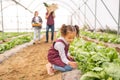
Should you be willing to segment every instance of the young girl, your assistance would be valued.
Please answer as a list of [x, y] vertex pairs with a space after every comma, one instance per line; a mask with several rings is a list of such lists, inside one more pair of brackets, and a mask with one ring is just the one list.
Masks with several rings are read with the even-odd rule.
[[63, 72], [72, 70], [72, 69], [77, 67], [77, 65], [75, 61], [74, 61], [72, 57], [70, 57], [70, 55], [68, 51], [69, 47], [69, 44], [73, 41], [76, 36], [78, 37], [79, 35], [79, 28], [76, 24], [75, 26], [67, 25], [63, 24], [65, 25], [62, 25], [60, 32], [61, 32], [61, 37], [56, 40], [53, 44], [51, 48], [49, 49], [48, 54], [48, 59], [49, 63], [47, 64], [46, 65], [47, 71], [49, 75], [53, 75], [54, 74], [54, 70], [58, 70]]

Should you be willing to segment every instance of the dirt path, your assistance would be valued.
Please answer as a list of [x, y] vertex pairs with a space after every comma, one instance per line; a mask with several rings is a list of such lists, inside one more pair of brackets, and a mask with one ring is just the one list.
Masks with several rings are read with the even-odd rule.
[[45, 39], [44, 37], [39, 44], [37, 44], [30, 46], [26, 48], [25, 48], [16, 54], [6, 60], [2, 63], [0, 65], [0, 80], [61, 80], [61, 74], [60, 72], [56, 72], [56, 74], [52, 76], [49, 76], [47, 73], [45, 65], [47, 62], [47, 52], [51, 45], [50, 41], [49, 43], [44, 43]]

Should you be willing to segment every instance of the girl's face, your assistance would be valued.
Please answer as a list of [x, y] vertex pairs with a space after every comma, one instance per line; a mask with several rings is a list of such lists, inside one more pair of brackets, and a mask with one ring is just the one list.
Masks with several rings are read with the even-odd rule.
[[67, 33], [67, 35], [65, 36], [65, 40], [70, 44], [74, 39], [75, 37], [75, 32], [71, 32]]

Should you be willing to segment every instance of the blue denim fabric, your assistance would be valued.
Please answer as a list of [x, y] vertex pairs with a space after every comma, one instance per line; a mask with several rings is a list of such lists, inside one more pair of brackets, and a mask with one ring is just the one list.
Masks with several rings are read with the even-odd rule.
[[49, 33], [49, 29], [51, 29], [51, 41], [53, 41], [54, 37], [54, 24], [52, 25], [47, 25], [46, 28], [46, 40], [48, 43]]
[[55, 65], [53, 65], [53, 68], [56, 70], [63, 71], [61, 72], [71, 71], [73, 68], [71, 66], [67, 65], [63, 67]]

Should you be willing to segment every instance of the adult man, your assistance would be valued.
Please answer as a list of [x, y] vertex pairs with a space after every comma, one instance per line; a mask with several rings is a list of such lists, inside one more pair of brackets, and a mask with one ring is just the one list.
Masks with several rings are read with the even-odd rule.
[[46, 33], [46, 41], [44, 42], [48, 43], [49, 35], [49, 29], [51, 29], [51, 43], [53, 41], [54, 37], [54, 21], [55, 15], [54, 11], [49, 11], [47, 8], [47, 12], [45, 17], [47, 20]]

